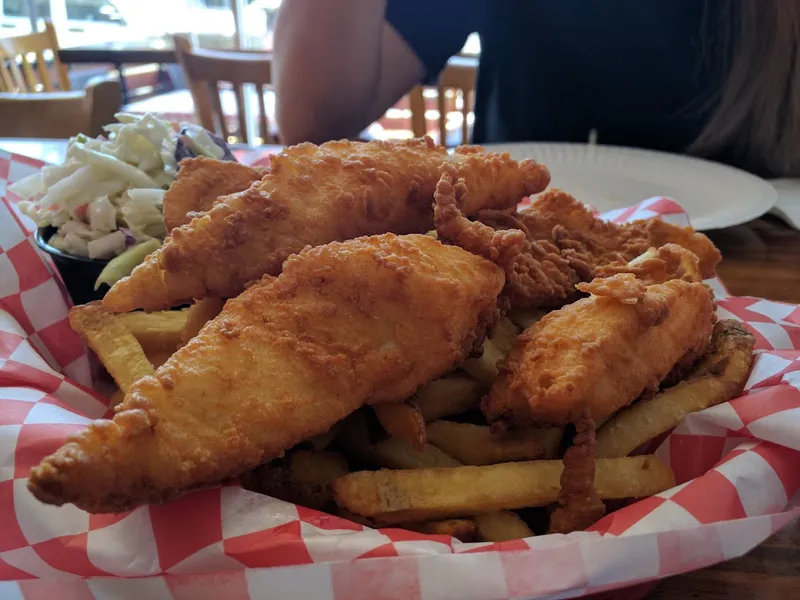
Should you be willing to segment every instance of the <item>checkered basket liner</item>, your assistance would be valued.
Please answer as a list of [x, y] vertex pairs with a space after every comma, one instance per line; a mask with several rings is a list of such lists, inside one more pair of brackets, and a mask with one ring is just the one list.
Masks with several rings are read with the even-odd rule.
[[[762, 299], [730, 297], [719, 281], [714, 281], [720, 318], [739, 318], [757, 336], [756, 359], [743, 397], [687, 417], [656, 449], [675, 471], [679, 486], [609, 514], [588, 531], [499, 543], [462, 543], [448, 537], [413, 533], [399, 529], [371, 530], [345, 520], [247, 491], [233, 484], [192, 492], [165, 506], [148, 506], [117, 515], [91, 515], [72, 506], [54, 507], [37, 502], [25, 488], [29, 469], [92, 419], [108, 415], [107, 400], [92, 390], [87, 352], [66, 321], [69, 301], [52, 263], [34, 247], [29, 225], [16, 211], [14, 195], [4, 193], [6, 184], [40, 169], [43, 163], [21, 156], [0, 153], [0, 364], [0, 597], [33, 600], [56, 598], [258, 599], [405, 600], [532, 598], [569, 598], [590, 594], [618, 598], [618, 591], [700, 568], [742, 555], [800, 515], [800, 307]], [[604, 216], [617, 222], [658, 216], [677, 223], [687, 223], [680, 205], [666, 198], [654, 198]]]

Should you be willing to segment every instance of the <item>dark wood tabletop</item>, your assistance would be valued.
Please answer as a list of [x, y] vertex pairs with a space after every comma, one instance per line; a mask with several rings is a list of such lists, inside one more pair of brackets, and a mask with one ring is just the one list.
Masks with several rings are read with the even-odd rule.
[[[745, 556], [710, 568], [664, 580], [646, 600], [679, 600], [690, 599], [715, 600], [787, 600], [800, 597], [800, 521], [780, 532]], [[718, 269], [720, 277], [733, 295], [748, 295], [800, 304], [800, 231], [793, 230], [776, 218], [766, 217], [746, 224], [707, 233], [722, 252], [723, 261]]]
[[95, 44], [70, 48], [59, 49], [59, 59], [65, 64], [97, 64], [95, 63], [116, 65], [131, 64], [148, 64], [152, 63], [163, 64], [177, 63], [177, 57], [174, 49], [170, 43], [164, 47], [149, 46], [145, 43], [113, 42]]

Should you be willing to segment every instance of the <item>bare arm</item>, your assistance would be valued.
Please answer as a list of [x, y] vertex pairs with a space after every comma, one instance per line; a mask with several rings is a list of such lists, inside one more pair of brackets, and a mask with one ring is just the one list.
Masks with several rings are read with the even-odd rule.
[[384, 20], [386, 0], [283, 0], [276, 25], [273, 67], [276, 95], [276, 116], [283, 142], [289, 144], [310, 141], [316, 142], [354, 136], [383, 113], [425, 75], [424, 66], [400, 35]]

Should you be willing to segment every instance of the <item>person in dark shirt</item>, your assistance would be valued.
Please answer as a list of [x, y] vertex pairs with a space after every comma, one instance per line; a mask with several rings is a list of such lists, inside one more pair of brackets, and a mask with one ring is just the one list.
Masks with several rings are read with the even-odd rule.
[[450, 57], [460, 50], [469, 34], [477, 31], [482, 41], [472, 142], [545, 141], [586, 142], [592, 129], [601, 143], [692, 153], [739, 166], [766, 176], [800, 176], [800, 0], [482, 0], [283, 0], [276, 27], [274, 65], [278, 123], [285, 144], [351, 137], [379, 117], [417, 82], [433, 82]]

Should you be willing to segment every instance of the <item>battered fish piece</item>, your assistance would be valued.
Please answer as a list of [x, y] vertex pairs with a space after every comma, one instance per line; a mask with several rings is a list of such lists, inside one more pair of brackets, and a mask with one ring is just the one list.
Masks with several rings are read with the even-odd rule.
[[541, 423], [563, 424], [577, 420], [584, 406], [588, 406], [591, 418], [599, 423], [649, 390], [655, 390], [671, 370], [686, 357], [697, 358], [708, 346], [714, 320], [714, 308], [710, 291], [703, 284], [677, 280], [647, 286], [629, 272], [577, 285], [579, 289], [592, 295], [551, 313], [519, 336], [500, 369], [500, 374], [489, 394], [482, 402], [482, 409], [488, 421], [498, 427]]
[[714, 277], [716, 265], [721, 261], [721, 254], [709, 238], [691, 228], [673, 225], [659, 219], [642, 220], [620, 225], [603, 221], [595, 217], [586, 206], [562, 190], [551, 189], [538, 196], [527, 210], [521, 213], [518, 218], [530, 238], [551, 240], [566, 255], [579, 255], [586, 260], [593, 269], [616, 262], [625, 264], [645, 252], [651, 247], [658, 248], [669, 243], [676, 244], [690, 251], [698, 257], [700, 273], [703, 278]]
[[220, 161], [201, 156], [194, 158], [188, 158], [181, 161], [176, 180], [164, 195], [163, 208], [164, 222], [167, 231], [190, 222], [198, 213], [203, 213], [209, 210], [219, 197], [246, 190], [256, 181], [260, 181], [268, 169], [250, 167], [231, 161]]
[[669, 243], [658, 248], [652, 247], [643, 254], [625, 264], [615, 263], [598, 267], [595, 271], [595, 277], [606, 277], [621, 273], [632, 273], [641, 281], [647, 285], [664, 282], [673, 279], [680, 279], [691, 282], [701, 282], [702, 278], [700, 274], [699, 261], [697, 256], [689, 250], [673, 243]]
[[320, 146], [306, 143], [289, 148], [272, 158], [270, 171], [258, 185], [218, 201], [209, 212], [172, 231], [161, 249], [153, 253], [126, 278], [116, 283], [104, 298], [105, 307], [123, 313], [134, 309], [157, 310], [208, 296], [227, 298], [237, 296], [248, 282], [267, 274], [278, 275], [286, 258], [304, 248], [388, 231], [399, 234], [428, 232], [433, 226], [433, 196], [443, 163], [451, 163], [470, 186], [469, 202], [462, 208], [467, 215], [484, 208], [509, 208], [528, 195], [540, 192], [550, 182], [547, 168], [531, 160], [516, 162], [506, 154], [491, 153], [474, 146], [458, 148], [452, 156], [428, 138], [398, 142], [329, 142]]
[[494, 228], [480, 221], [469, 221], [460, 208], [469, 204], [470, 191], [464, 179], [458, 178], [456, 171], [448, 166], [444, 168], [435, 193], [434, 220], [439, 239], [458, 246], [491, 260], [503, 268], [506, 274], [506, 289], [504, 293], [513, 308], [535, 308], [543, 306], [559, 306], [565, 303], [570, 296], [575, 294], [575, 285], [581, 281], [579, 274], [586, 274], [591, 271], [584, 261], [577, 261], [562, 257], [558, 248], [549, 241], [532, 239], [526, 230], [512, 215], [500, 213], [512, 223], [512, 228], [498, 227]]
[[226, 303], [223, 311], [152, 375], [135, 382], [113, 419], [96, 421], [31, 470], [28, 488], [42, 502], [59, 505], [70, 502], [90, 512], [117, 512], [142, 504], [168, 501], [184, 490], [242, 474], [302, 441], [323, 432], [362, 405], [405, 400], [420, 386], [447, 373], [475, 349], [498, 316], [497, 299], [505, 280], [501, 269], [488, 261], [424, 235], [398, 236], [387, 234], [309, 248], [289, 259], [280, 277], [266, 277]]

